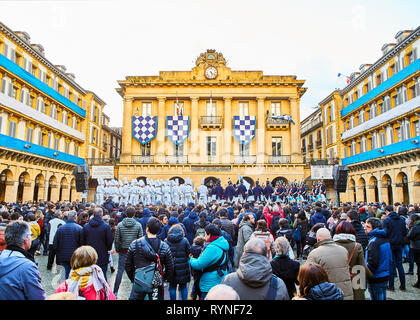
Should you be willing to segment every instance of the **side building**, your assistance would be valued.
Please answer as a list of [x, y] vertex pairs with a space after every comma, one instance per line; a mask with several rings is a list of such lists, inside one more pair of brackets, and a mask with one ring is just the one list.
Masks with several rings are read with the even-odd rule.
[[[10, 202], [47, 200], [51, 201], [68, 200], [73, 201], [81, 198], [81, 194], [76, 192], [74, 177], [72, 173], [75, 166], [83, 164], [88, 155], [87, 144], [90, 138], [89, 125], [91, 121], [89, 107], [95, 95], [85, 90], [76, 83], [74, 74], [68, 73], [65, 66], [52, 64], [46, 57], [42, 45], [31, 43], [29, 35], [25, 32], [13, 31], [0, 22], [0, 201]], [[101, 99], [95, 99], [102, 108], [105, 104]]]
[[320, 103], [326, 116], [331, 97], [337, 97], [335, 101], [335, 107], [340, 106], [339, 124], [340, 128], [336, 127], [337, 156], [341, 159], [341, 164], [349, 167], [348, 186], [347, 191], [340, 199], [344, 201], [382, 202], [391, 203], [399, 202], [407, 204], [420, 202], [420, 130], [419, 126], [420, 104], [420, 61], [418, 57], [420, 48], [420, 27], [414, 30], [406, 30], [398, 32], [395, 37], [395, 43], [385, 44], [382, 48], [382, 55], [375, 63], [361, 65], [360, 70], [351, 75], [350, 83], [344, 89], [335, 91]]

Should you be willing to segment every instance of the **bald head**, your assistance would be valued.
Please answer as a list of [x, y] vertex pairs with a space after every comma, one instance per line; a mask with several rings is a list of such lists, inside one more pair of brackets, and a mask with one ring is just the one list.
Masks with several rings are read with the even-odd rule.
[[331, 239], [331, 235], [329, 230], [325, 228], [321, 228], [317, 231], [316, 235], [318, 243], [319, 242], [325, 240]]
[[211, 288], [208, 293], [205, 299], [206, 300], [240, 300], [240, 298], [237, 292], [231, 287], [224, 284], [220, 284]]

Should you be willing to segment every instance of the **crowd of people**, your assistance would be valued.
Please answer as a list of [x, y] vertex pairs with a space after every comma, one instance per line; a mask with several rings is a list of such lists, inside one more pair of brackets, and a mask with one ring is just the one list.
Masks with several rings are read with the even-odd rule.
[[[110, 197], [101, 204], [76, 201], [54, 203], [45, 201], [21, 203], [2, 203], [0, 207], [0, 299], [13, 300], [71, 299], [104, 300], [116, 300], [124, 273], [132, 284], [129, 300], [160, 300], [165, 298], [165, 285], [169, 290], [169, 298], [187, 300], [221, 299], [246, 300], [364, 300], [368, 291], [371, 300], [386, 300], [388, 291], [395, 291], [395, 276], [399, 277], [399, 290], [405, 291], [408, 285], [420, 289], [420, 209], [418, 205], [374, 203], [342, 203], [338, 208], [321, 201], [295, 201], [287, 202], [272, 198], [241, 202], [221, 201], [210, 199], [204, 203], [198, 203], [197, 199], [186, 204], [121, 204]], [[42, 285], [37, 260], [38, 255], [48, 256], [47, 269], [51, 270], [54, 263], [63, 267], [64, 275], [54, 294], [47, 297]], [[107, 280], [107, 269], [117, 274], [112, 287]], [[417, 268], [417, 283], [407, 283], [406, 274], [413, 275]], [[114, 267], [111, 257], [114, 251], [118, 256], [118, 265]], [[403, 269], [406, 262], [409, 270]]]

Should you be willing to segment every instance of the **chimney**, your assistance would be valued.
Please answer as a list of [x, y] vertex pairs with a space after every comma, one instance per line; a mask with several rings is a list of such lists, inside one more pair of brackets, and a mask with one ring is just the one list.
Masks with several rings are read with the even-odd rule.
[[360, 73], [362, 73], [366, 71], [371, 65], [372, 64], [362, 64], [359, 69], [360, 71]]
[[56, 65], [54, 66], [62, 72], [65, 73], [66, 71], [66, 67], [63, 65]]
[[14, 33], [19, 37], [29, 44], [30, 44], [30, 38], [29, 34], [23, 31], [15, 31]]
[[42, 45], [38, 44], [31, 44], [31, 47], [36, 51], [43, 56], [44, 56], [44, 49]]
[[412, 33], [412, 30], [401, 30], [403, 31], [399, 31], [395, 36], [396, 41], [397, 39], [397, 44], [403, 41], [408, 35]]
[[389, 44], [384, 44], [381, 49], [382, 50], [382, 54], [384, 55], [386, 54], [393, 49], [396, 45], [395, 43], [387, 43]]
[[75, 80], [75, 75], [72, 73], [66, 73], [64, 74], [73, 80]]

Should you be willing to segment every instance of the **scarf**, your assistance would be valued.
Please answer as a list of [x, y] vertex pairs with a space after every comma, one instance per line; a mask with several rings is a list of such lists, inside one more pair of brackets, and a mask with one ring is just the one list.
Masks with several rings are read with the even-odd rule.
[[343, 233], [339, 234], [335, 234], [333, 238], [334, 241], [345, 240], [349, 240], [355, 242], [356, 240], [356, 239], [355, 235], [351, 234], [348, 234]]
[[25, 256], [28, 259], [36, 264], [34, 257], [34, 256], [27, 251], [20, 247], [12, 245], [8, 245], [6, 249], [11, 251], [15, 251], [19, 252]]
[[68, 290], [66, 291], [73, 293], [79, 299], [79, 291], [84, 288], [92, 284], [96, 293], [96, 300], [99, 300], [100, 295], [99, 293], [103, 288], [105, 295], [105, 300], [109, 300], [108, 291], [110, 288], [104, 277], [102, 270], [98, 265], [93, 265], [89, 267], [80, 268], [75, 270], [70, 270], [70, 278], [66, 281], [68, 281]]
[[214, 241], [220, 237], [220, 236], [211, 235], [211, 236], [208, 241], [207, 244], [208, 244]]

